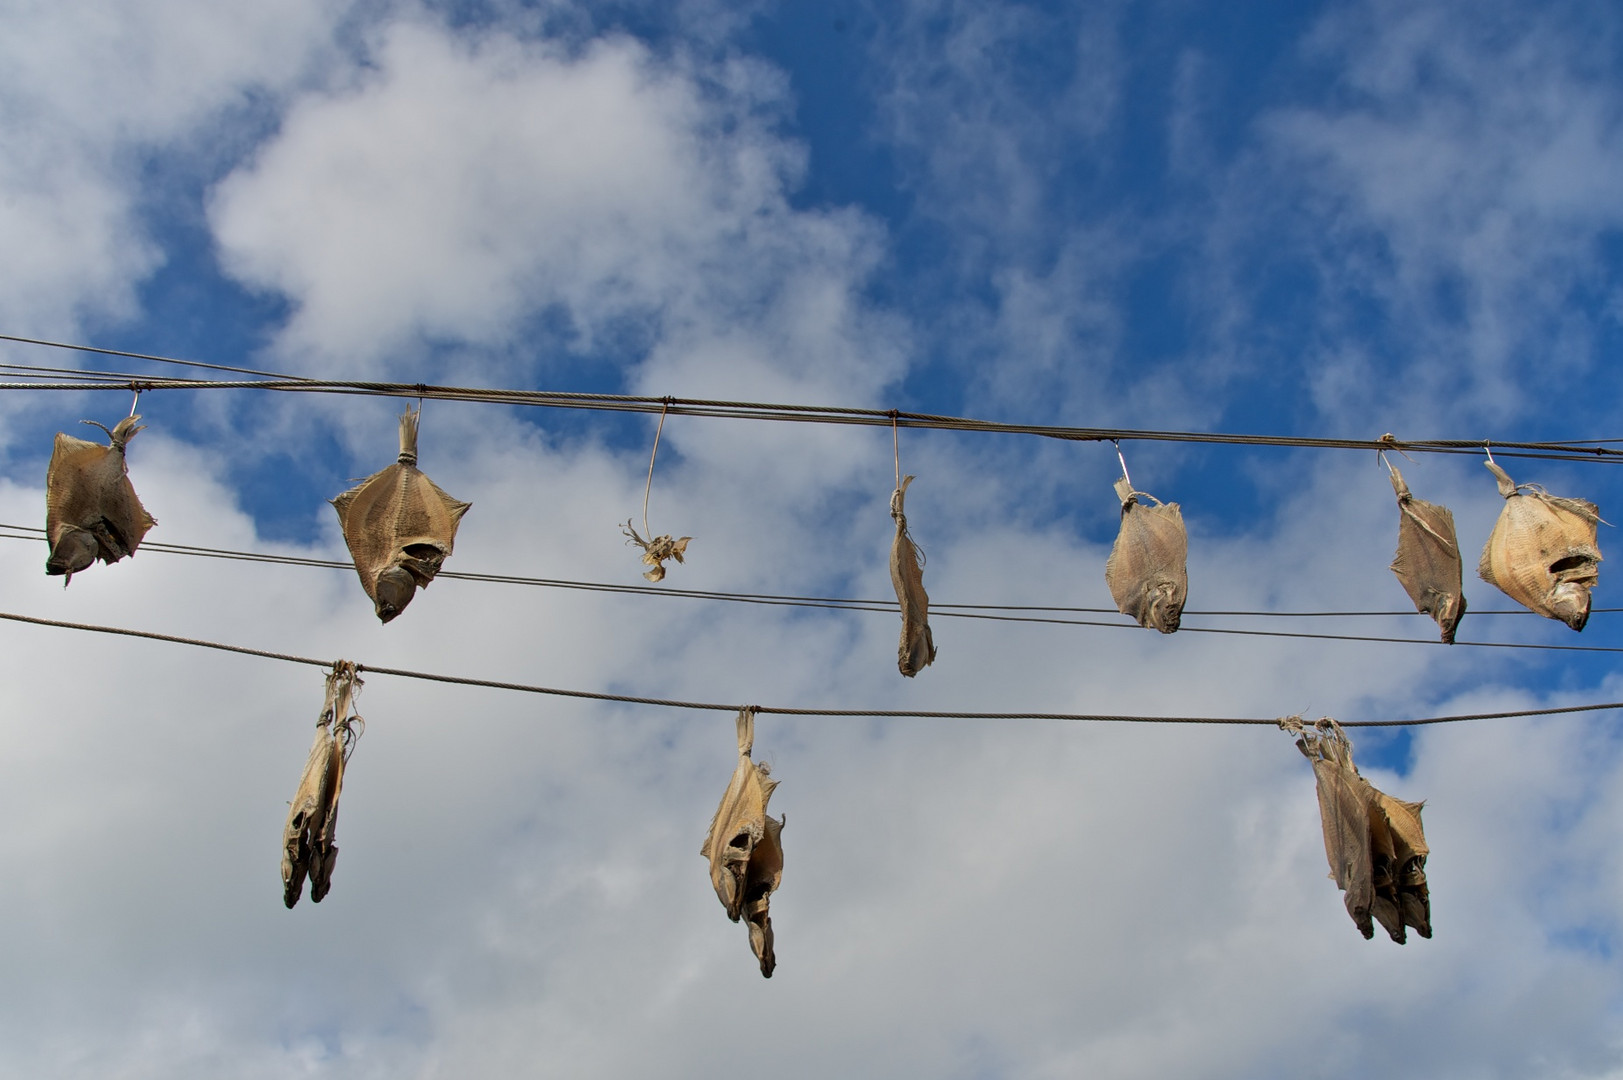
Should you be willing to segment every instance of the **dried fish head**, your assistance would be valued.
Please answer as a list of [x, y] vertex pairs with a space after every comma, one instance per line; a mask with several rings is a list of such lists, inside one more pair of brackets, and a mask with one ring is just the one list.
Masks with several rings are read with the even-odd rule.
[[1598, 507], [1585, 500], [1551, 496], [1534, 485], [1518, 485], [1492, 461], [1484, 463], [1495, 474], [1505, 504], [1483, 551], [1478, 570], [1480, 577], [1529, 609], [1581, 631], [1587, 622], [1591, 600], [1590, 591], [1598, 580], [1598, 564], [1602, 558], [1596, 542]]
[[110, 444], [104, 445], [57, 433], [47, 475], [47, 538], [49, 545], [46, 574], [70, 576], [89, 567], [98, 558], [109, 564], [133, 554], [148, 530], [156, 523], [141, 504], [127, 476], [125, 446], [141, 429], [139, 416], [130, 415], [108, 432]]
[[686, 548], [692, 537], [686, 536], [675, 538], [668, 534], [645, 540], [637, 533], [629, 520], [621, 529], [627, 537], [627, 543], [639, 546], [644, 551], [640, 562], [653, 568], [643, 574], [648, 581], [657, 583], [667, 575], [664, 562], [674, 558], [676, 562], [683, 563]]
[[755, 712], [748, 708], [739, 714], [737, 725], [739, 758], [735, 770], [711, 823], [700, 854], [708, 860], [713, 888], [732, 922], [747, 918], [751, 946], [760, 964], [763, 976], [770, 977], [775, 965], [769, 899], [781, 881], [783, 858], [780, 836], [783, 822], [766, 814], [767, 805], [778, 782], [771, 779], [767, 765], [751, 761]]
[[360, 580], [383, 624], [389, 622], [407, 606], [418, 588], [426, 588], [452, 552], [457, 527], [471, 504], [453, 499], [417, 468], [417, 411], [408, 409], [400, 421], [400, 452], [396, 462], [332, 500]]
[[[1106, 581], [1119, 610], [1145, 626], [1170, 635], [1179, 628], [1187, 593], [1187, 533], [1178, 503], [1163, 503], [1133, 489], [1125, 475], [1114, 484], [1121, 505], [1121, 521], [1119, 531], [1106, 565]], [[1142, 496], [1156, 503], [1152, 508], [1139, 501]]]
[[1431, 615], [1440, 629], [1442, 642], [1452, 644], [1458, 624], [1466, 609], [1462, 580], [1462, 561], [1452, 513], [1445, 507], [1414, 498], [1399, 471], [1394, 466], [1390, 474], [1400, 510], [1398, 548], [1391, 567], [1419, 612]]
[[928, 622], [928, 595], [922, 583], [921, 556], [909, 533], [904, 509], [905, 493], [915, 477], [909, 474], [893, 492], [889, 509], [896, 526], [890, 556], [890, 570], [903, 621], [898, 650], [898, 667], [901, 674], [911, 678], [935, 659], [937, 652]]

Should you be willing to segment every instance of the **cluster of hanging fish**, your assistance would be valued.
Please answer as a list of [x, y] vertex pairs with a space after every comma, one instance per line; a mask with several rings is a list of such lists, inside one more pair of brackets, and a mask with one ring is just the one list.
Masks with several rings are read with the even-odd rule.
[[1328, 718], [1319, 719], [1312, 731], [1305, 730], [1300, 715], [1280, 719], [1281, 728], [1298, 736], [1296, 745], [1312, 764], [1330, 876], [1344, 893], [1344, 904], [1351, 918], [1366, 939], [1373, 938], [1373, 920], [1379, 922], [1394, 942], [1404, 944], [1410, 927], [1425, 939], [1432, 937], [1430, 899], [1424, 866], [1429, 852], [1421, 822], [1422, 803], [1401, 801], [1378, 790], [1360, 775], [1352, 759], [1352, 744], [1339, 724]]

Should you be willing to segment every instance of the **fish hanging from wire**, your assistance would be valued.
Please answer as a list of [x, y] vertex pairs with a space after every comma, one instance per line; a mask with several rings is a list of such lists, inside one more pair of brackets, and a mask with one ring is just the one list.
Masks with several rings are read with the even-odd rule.
[[902, 616], [902, 627], [898, 649], [898, 667], [902, 675], [912, 677], [935, 659], [937, 652], [928, 622], [928, 595], [922, 582], [921, 555], [909, 532], [904, 508], [905, 494], [915, 476], [909, 475], [901, 479], [891, 498], [890, 512], [896, 527], [890, 554], [890, 572]]
[[1405, 944], [1409, 926], [1425, 939], [1433, 936], [1425, 864], [1429, 851], [1421, 824], [1422, 803], [1401, 801], [1379, 791], [1359, 774], [1353, 762], [1351, 742], [1334, 719], [1321, 718], [1310, 732], [1304, 729], [1301, 716], [1281, 718], [1279, 727], [1298, 736], [1296, 745], [1313, 765], [1324, 841], [1331, 877], [1344, 892], [1344, 906], [1364, 938], [1373, 938], [1373, 920], [1380, 923], [1394, 942]]
[[736, 718], [738, 760], [734, 772], [711, 823], [700, 854], [707, 859], [713, 888], [732, 922], [746, 919], [752, 952], [757, 957], [762, 975], [770, 979], [775, 967], [774, 935], [769, 912], [770, 897], [781, 882], [783, 863], [781, 836], [784, 818], [774, 819], [765, 812], [776, 785], [766, 764], [752, 761], [755, 709], [745, 707]]
[[684, 562], [684, 555], [692, 536], [674, 537], [670, 534], [655, 536], [648, 524], [648, 505], [655, 464], [664, 422], [672, 400], [667, 398], [663, 405], [652, 450], [643, 506], [644, 531], [650, 535], [647, 540], [637, 533], [629, 519], [621, 528], [629, 544], [634, 544], [642, 549], [641, 563], [652, 567], [642, 575], [651, 582], [660, 582], [666, 575], [665, 561], [673, 559], [680, 564]]
[[[1133, 488], [1118, 446], [1123, 475], [1113, 485], [1121, 506], [1120, 528], [1106, 564], [1105, 580], [1120, 612], [1135, 618], [1140, 625], [1167, 634], [1178, 631], [1187, 594], [1187, 532], [1178, 503], [1165, 503]], [[1142, 498], [1156, 503], [1152, 506], [1144, 504]]]
[[1430, 615], [1438, 625], [1443, 643], [1453, 644], [1457, 626], [1466, 609], [1462, 580], [1462, 561], [1452, 513], [1446, 507], [1414, 498], [1399, 470], [1388, 463], [1389, 473], [1400, 511], [1398, 548], [1390, 568], [1398, 578], [1419, 612]]
[[459, 522], [472, 504], [454, 499], [417, 468], [417, 444], [420, 410], [407, 409], [400, 419], [398, 460], [332, 500], [358, 575], [379, 619], [387, 624], [412, 601], [417, 587], [426, 587], [439, 572], [445, 559], [451, 555]]
[[291, 910], [299, 901], [306, 876], [311, 882], [311, 901], [318, 903], [328, 894], [338, 849], [334, 840], [338, 807], [346, 764], [365, 726], [360, 716], [351, 714], [353, 698], [362, 684], [355, 663], [339, 660], [327, 676], [324, 705], [318, 718], [316, 735], [285, 823], [281, 864], [284, 905]]
[[1478, 575], [1533, 612], [1564, 622], [1575, 631], [1583, 630], [1590, 612], [1591, 590], [1598, 581], [1598, 563], [1603, 559], [1597, 545], [1598, 506], [1586, 500], [1552, 496], [1536, 484], [1517, 484], [1490, 458], [1485, 464], [1495, 476], [1505, 502], [1480, 558]]
[[110, 437], [107, 446], [57, 432], [46, 480], [48, 558], [46, 565], [47, 575], [65, 575], [69, 583], [73, 574], [90, 567], [98, 558], [108, 565], [134, 553], [145, 535], [156, 523], [143, 507], [128, 477], [125, 446], [143, 428], [133, 411], [110, 430], [96, 421], [82, 421], [100, 428]]

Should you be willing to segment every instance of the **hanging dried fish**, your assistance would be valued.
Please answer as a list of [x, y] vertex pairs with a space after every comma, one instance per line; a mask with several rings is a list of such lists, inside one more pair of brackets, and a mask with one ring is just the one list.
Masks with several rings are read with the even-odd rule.
[[1419, 612], [1431, 615], [1440, 629], [1442, 642], [1452, 644], [1457, 626], [1466, 609], [1462, 580], [1462, 562], [1452, 514], [1446, 507], [1414, 498], [1400, 472], [1392, 466], [1390, 476], [1400, 510], [1398, 548], [1390, 569], [1395, 573]]
[[316, 736], [285, 823], [281, 864], [285, 906], [292, 909], [300, 898], [306, 876], [311, 881], [311, 901], [319, 903], [328, 893], [338, 850], [334, 839], [338, 806], [345, 766], [364, 725], [362, 718], [350, 715], [353, 697], [362, 684], [355, 663], [340, 660], [327, 677], [324, 707], [318, 719]]
[[[1120, 612], [1135, 618], [1142, 625], [1168, 635], [1178, 630], [1187, 593], [1187, 533], [1178, 503], [1166, 503], [1133, 489], [1125, 474], [1113, 485], [1121, 504], [1121, 526], [1106, 565], [1106, 582]], [[1149, 499], [1157, 505], [1147, 506], [1139, 499]]]
[[1344, 905], [1365, 939], [1373, 937], [1373, 920], [1378, 920], [1397, 944], [1406, 943], [1406, 927], [1414, 927], [1423, 938], [1431, 937], [1429, 895], [1424, 869], [1428, 851], [1420, 821], [1421, 803], [1402, 802], [1379, 791], [1358, 774], [1352, 758], [1352, 746], [1341, 727], [1328, 717], [1318, 721], [1313, 732], [1304, 731], [1300, 716], [1281, 719], [1279, 726], [1298, 735], [1297, 746], [1313, 765], [1330, 876], [1344, 892]]
[[1516, 483], [1491, 460], [1485, 463], [1497, 478], [1499, 491], [1506, 501], [1480, 558], [1478, 576], [1536, 613], [1564, 622], [1577, 632], [1587, 623], [1591, 601], [1590, 591], [1597, 582], [1601, 555], [1596, 542], [1598, 507], [1587, 500], [1551, 496], [1537, 485]]
[[642, 575], [651, 582], [660, 582], [666, 576], [665, 561], [674, 558], [676, 562], [683, 563], [685, 550], [692, 537], [686, 536], [675, 538], [667, 534], [645, 540], [635, 531], [630, 520], [621, 529], [628, 538], [627, 544], [635, 544], [643, 549], [642, 562], [653, 568]]
[[912, 677], [935, 659], [937, 653], [928, 623], [928, 596], [922, 583], [921, 556], [909, 533], [904, 508], [905, 493], [915, 477], [908, 474], [893, 492], [890, 504], [890, 513], [897, 525], [890, 556], [890, 572], [902, 615], [902, 628], [898, 651], [898, 666], [902, 675]]
[[110, 430], [95, 421], [83, 421], [107, 431], [111, 444], [104, 445], [57, 433], [47, 475], [47, 537], [49, 545], [46, 574], [70, 576], [89, 567], [98, 558], [109, 564], [133, 554], [147, 531], [156, 523], [140, 502], [128, 477], [124, 448], [140, 429], [138, 415], [132, 414]]
[[709, 860], [711, 882], [731, 921], [747, 920], [751, 948], [759, 962], [762, 976], [770, 978], [775, 967], [774, 939], [769, 910], [770, 897], [781, 882], [783, 863], [781, 836], [784, 819], [775, 819], [766, 814], [767, 805], [778, 782], [770, 778], [768, 765], [751, 761], [755, 711], [749, 707], [739, 712], [736, 723], [739, 760], [713, 820], [699, 854]]
[[453, 499], [417, 468], [418, 410], [408, 409], [400, 419], [399, 437], [400, 451], [396, 462], [331, 500], [338, 514], [344, 536], [365, 592], [374, 600], [376, 614], [384, 624], [392, 620], [413, 600], [416, 588], [428, 586], [452, 552], [459, 521], [472, 504]]

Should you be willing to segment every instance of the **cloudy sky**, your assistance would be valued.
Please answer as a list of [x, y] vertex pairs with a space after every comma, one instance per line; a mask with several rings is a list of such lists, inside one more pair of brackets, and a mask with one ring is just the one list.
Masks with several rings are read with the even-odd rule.
[[[1296, 4], [668, 1], [0, 1], [0, 333], [316, 377], [896, 409], [1036, 424], [1374, 439], [1600, 440], [1616, 436], [1623, 378], [1623, 12], [1607, 4], [1424, 0]], [[1377, 787], [1426, 804], [1435, 939], [1364, 942], [1327, 877], [1310, 767], [1272, 727], [761, 716], [755, 748], [779, 781], [787, 869], [772, 906], [780, 966], [767, 982], [715, 898], [697, 850], [735, 762], [732, 714], [564, 699], [368, 675], [357, 705], [368, 725], [346, 775], [332, 894], [283, 909], [278, 840], [322, 699], [321, 669], [149, 641], [0, 623], [0, 850], [0, 1077], [156, 1077], [775, 1076], [1080, 1077], [1623, 1077], [1623, 748], [1613, 712], [1353, 732], [1358, 760]], [[475, 678], [658, 698], [806, 707], [1382, 720], [1623, 700], [1612, 653], [1147, 631], [1114, 614], [1087, 626], [934, 618], [938, 661], [911, 681], [894, 668], [898, 616], [441, 579], [385, 627], [349, 570], [208, 560], [152, 550], [63, 582], [42, 574], [44, 544], [21, 533], [0, 544], [1, 611]], [[1403, 611], [1391, 486], [1372, 452], [1126, 441], [1135, 486], [1183, 506], [1191, 536], [1186, 626], [1434, 639], [1424, 615], [1274, 619], [1203, 612]], [[695, 537], [670, 589], [884, 598], [895, 461], [889, 430], [675, 416], [664, 427], [648, 511], [652, 530]], [[393, 460], [401, 399], [215, 389], [145, 393], [129, 473], [158, 524], [149, 541], [343, 560], [330, 497]], [[419, 462], [468, 512], [447, 570], [643, 585], [616, 523], [641, 518], [653, 417], [427, 400]], [[1110, 444], [903, 428], [908, 514], [936, 603], [1111, 607], [1102, 569], [1119, 520]], [[1524, 612], [1470, 571], [1503, 501], [1476, 454], [1399, 462], [1418, 496], [1453, 507], [1468, 568], [1461, 641], [1623, 647], [1610, 609], [1579, 634]], [[128, 391], [0, 392], [0, 524], [40, 529], [52, 434], [127, 414]], [[1500, 457], [1513, 476], [1623, 516], [1623, 475], [1605, 463]], [[0, 363], [174, 375], [177, 367], [7, 341]], [[1609, 562], [1595, 604], [1616, 610]]]

